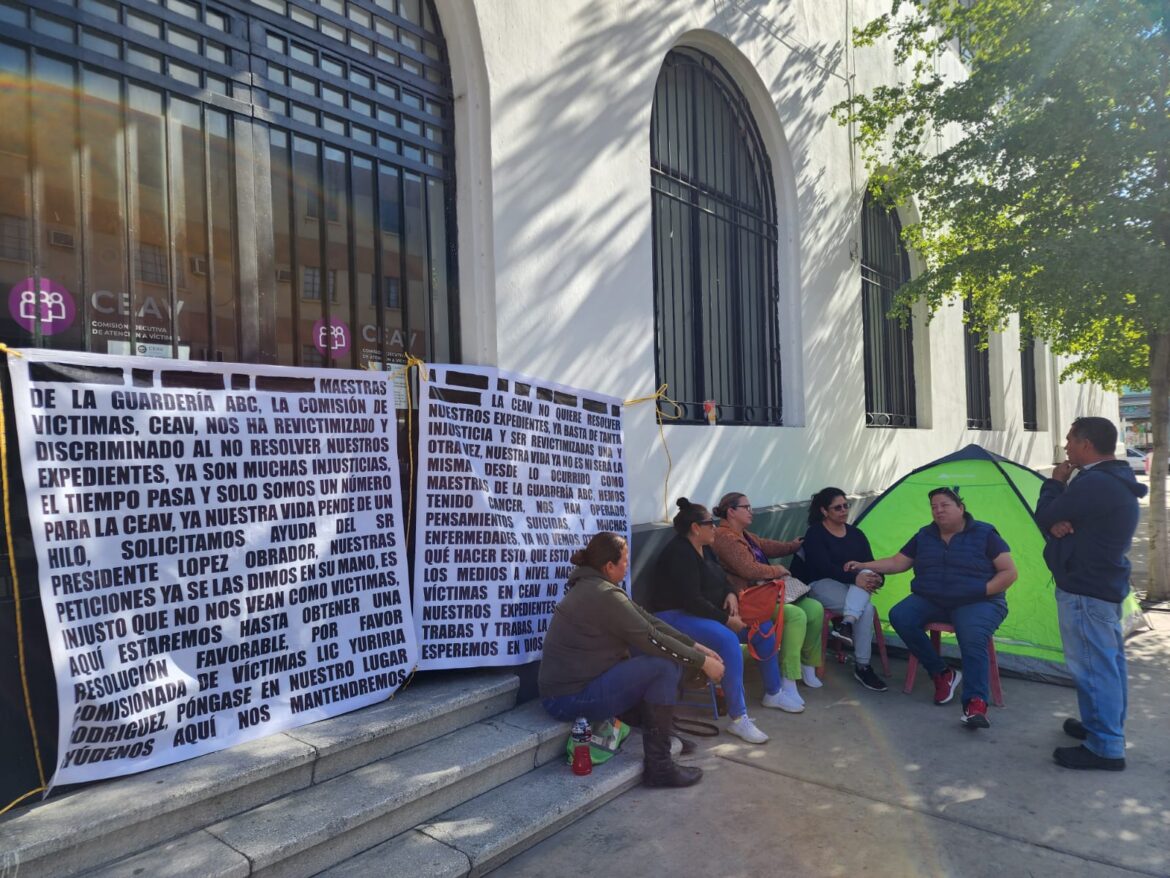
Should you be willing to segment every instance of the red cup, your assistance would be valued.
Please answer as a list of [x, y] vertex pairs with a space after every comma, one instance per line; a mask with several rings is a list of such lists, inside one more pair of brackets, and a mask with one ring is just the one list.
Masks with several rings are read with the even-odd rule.
[[573, 750], [572, 770], [574, 774], [582, 776], [591, 774], [592, 768], [592, 763], [589, 745], [584, 743], [576, 743]]

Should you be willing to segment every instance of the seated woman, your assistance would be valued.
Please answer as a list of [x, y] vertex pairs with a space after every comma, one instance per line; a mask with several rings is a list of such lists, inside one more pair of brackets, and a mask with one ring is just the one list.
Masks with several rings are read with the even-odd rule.
[[[1009, 612], [1004, 593], [1018, 577], [1009, 547], [991, 524], [975, 520], [967, 511], [958, 493], [950, 488], [938, 488], [929, 492], [933, 523], [920, 529], [897, 554], [880, 560], [846, 562], [843, 566], [846, 573], [867, 568], [884, 575], [915, 569], [910, 594], [890, 610], [889, 621], [901, 639], [935, 681], [935, 703], [941, 705], [950, 702], [959, 683], [963, 682], [961, 723], [972, 729], [989, 727], [987, 712], [989, 668], [988, 641]], [[955, 628], [964, 674], [949, 668], [933, 648], [924, 626], [933, 623], [949, 623]]]
[[633, 602], [618, 585], [627, 575], [629, 556], [625, 539], [612, 532], [600, 532], [569, 559], [578, 566], [570, 573], [567, 592], [558, 604], [545, 637], [538, 686], [544, 708], [554, 717], [568, 722], [582, 715], [594, 724], [642, 705], [644, 765], [643, 783], [651, 787], [683, 787], [699, 782], [702, 769], [677, 765], [671, 758], [669, 738], [680, 680], [685, 670], [699, 670], [716, 683], [723, 677], [724, 667], [716, 654], [657, 619]]
[[[710, 551], [715, 522], [706, 508], [682, 498], [677, 501], [679, 511], [673, 520], [676, 535], [657, 558], [648, 607], [662, 620], [716, 651], [726, 670], [723, 685], [730, 722], [727, 731], [749, 743], [761, 744], [770, 739], [754, 723], [747, 713], [743, 681], [743, 656], [739, 645], [747, 639], [747, 627], [739, 617], [735, 593]], [[758, 637], [753, 643], [758, 654], [771, 656], [759, 662], [765, 685], [764, 706], [773, 707], [781, 687], [773, 640]], [[772, 630], [769, 625], [760, 627], [764, 636]]]
[[843, 626], [838, 629], [852, 642], [854, 650], [854, 677], [866, 688], [876, 691], [887, 691], [887, 684], [872, 670], [871, 663], [875, 611], [869, 596], [885, 582], [882, 576], [869, 570], [846, 573], [843, 566], [848, 559], [872, 557], [873, 553], [867, 538], [861, 530], [847, 523], [849, 508], [845, 493], [838, 488], [826, 487], [812, 497], [808, 515], [808, 526], [802, 546], [792, 564], [793, 574], [810, 585], [810, 594], [828, 610], [843, 614]]
[[[724, 495], [714, 512], [722, 520], [715, 532], [713, 549], [736, 591], [750, 584], [791, 576], [787, 567], [769, 564], [769, 558], [790, 555], [801, 547], [802, 540], [778, 541], [757, 536], [747, 530], [753, 519], [752, 505], [746, 495], [735, 491]], [[795, 684], [798, 679], [811, 689], [823, 686], [817, 676], [817, 669], [822, 663], [822, 644], [823, 606], [812, 596], [804, 596], [784, 605], [781, 655], [782, 689], [772, 705], [788, 712], [798, 713], [804, 711], [804, 702]], [[792, 597], [791, 583], [786, 582], [786, 601]]]

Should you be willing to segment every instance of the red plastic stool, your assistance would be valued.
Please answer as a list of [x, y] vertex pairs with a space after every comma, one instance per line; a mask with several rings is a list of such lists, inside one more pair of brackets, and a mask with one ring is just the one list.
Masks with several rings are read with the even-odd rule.
[[[993, 637], [990, 636], [988, 645], [989, 675], [990, 688], [993, 704], [1001, 709], [1004, 705], [1001, 683]], [[944, 623], [930, 623], [925, 626], [925, 630], [930, 633], [932, 644], [935, 650], [941, 654], [940, 644], [941, 640], [941, 632], [954, 633], [954, 626]], [[910, 652], [903, 692], [909, 694], [913, 688], [919, 663], [916, 657]]]
[[[875, 610], [873, 621], [875, 636], [875, 641], [884, 673], [888, 677], [890, 673], [890, 669], [882, 625]], [[827, 646], [831, 624], [835, 620], [843, 618], [843, 613], [825, 610], [822, 634], [822, 652], [827, 658]], [[837, 641], [835, 647], [836, 658], [839, 664], [844, 664], [845, 658], [842, 643]]]

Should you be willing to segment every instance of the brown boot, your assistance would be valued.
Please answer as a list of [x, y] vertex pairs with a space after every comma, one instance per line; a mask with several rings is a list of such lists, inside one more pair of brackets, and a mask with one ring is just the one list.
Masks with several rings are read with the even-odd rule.
[[644, 785], [652, 787], [683, 787], [693, 785], [701, 779], [702, 772], [699, 768], [679, 765], [672, 760], [670, 750], [670, 734], [673, 724], [673, 705], [654, 705], [646, 703], [643, 710]]

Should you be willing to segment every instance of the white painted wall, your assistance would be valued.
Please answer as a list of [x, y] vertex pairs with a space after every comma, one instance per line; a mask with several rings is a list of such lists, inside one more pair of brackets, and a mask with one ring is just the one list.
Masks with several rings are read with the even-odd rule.
[[1037, 371], [1041, 431], [1023, 432], [1017, 329], [1013, 326], [992, 345], [997, 430], [966, 430], [961, 308], [950, 306], [916, 327], [920, 429], [865, 429], [859, 267], [854, 257], [865, 174], [845, 129], [829, 118], [830, 107], [847, 97], [850, 71], [861, 91], [896, 76], [888, 51], [846, 49], [849, 29], [889, 7], [878, 0], [477, 0], [437, 0], [450, 53], [456, 94], [461, 306], [465, 362], [497, 365], [631, 399], [655, 391], [649, 141], [652, 92], [664, 55], [676, 45], [692, 45], [714, 55], [732, 74], [752, 105], [772, 161], [780, 224], [779, 273], [785, 419], [784, 427], [665, 426], [672, 465], [668, 465], [650, 404], [627, 409], [626, 437], [635, 524], [664, 518], [663, 483], [670, 470], [670, 494], [713, 504], [725, 490], [745, 490], [757, 506], [802, 499], [829, 482], [851, 491], [881, 490], [905, 471], [974, 441], [1035, 468], [1050, 465], [1073, 416], [1092, 413], [1116, 418], [1116, 397], [1096, 387], [1055, 383], [1060, 366], [1045, 354]]

